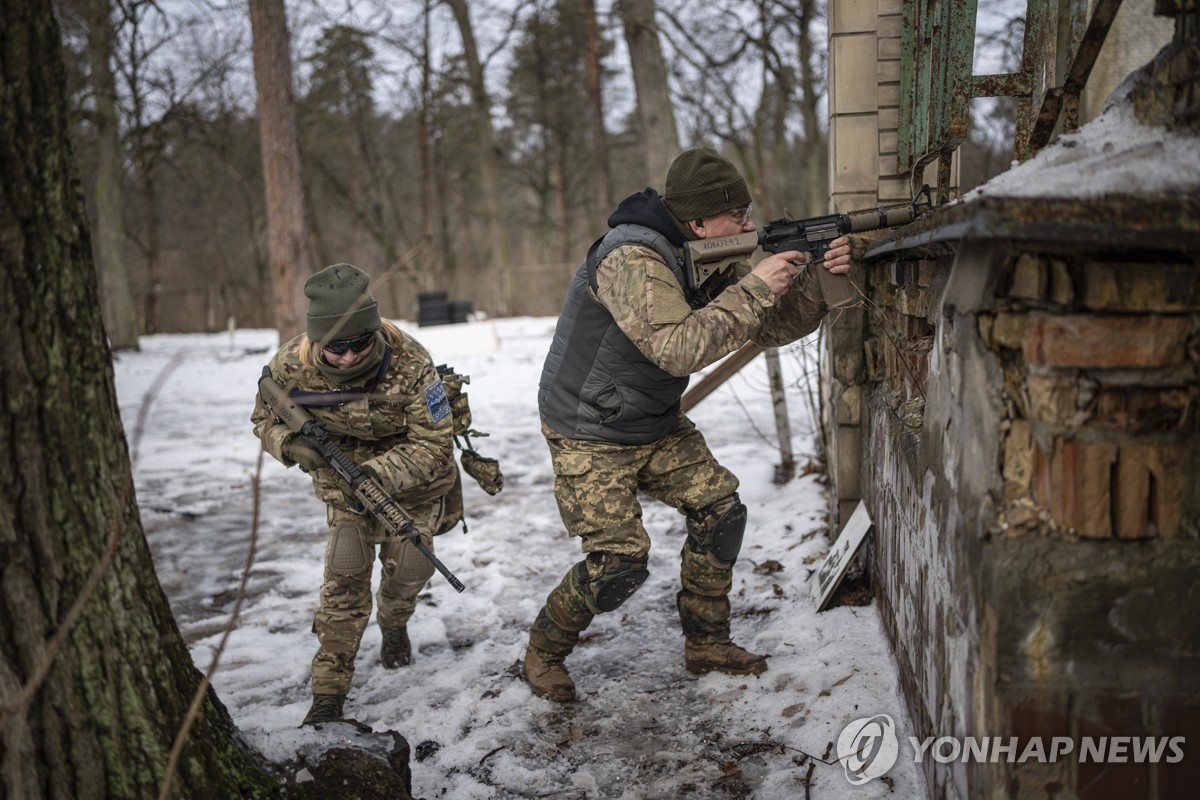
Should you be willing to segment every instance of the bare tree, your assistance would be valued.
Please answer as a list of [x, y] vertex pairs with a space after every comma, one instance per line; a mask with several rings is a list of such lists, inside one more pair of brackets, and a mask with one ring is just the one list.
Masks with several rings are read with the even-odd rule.
[[668, 74], [658, 35], [654, 0], [620, 0], [620, 9], [636, 90], [636, 103], [644, 147], [647, 182], [660, 185], [665, 179], [668, 167], [680, 149], [674, 114], [668, 89]]
[[314, 271], [304, 204], [304, 186], [301, 170], [294, 103], [293, 82], [284, 0], [249, 0], [264, 182], [267, 209], [268, 249], [277, 326], [282, 341], [304, 331], [306, 306], [302, 287], [305, 279]]
[[491, 100], [486, 84], [466, 0], [446, 0], [459, 28], [467, 69], [471, 96], [476, 115], [476, 149], [480, 164], [482, 201], [487, 219], [492, 247], [491, 258], [498, 272], [498, 315], [508, 315], [512, 309], [513, 293], [513, 280], [507, 221], [502, 210], [503, 200], [501, 189], [501, 155], [496, 141], [491, 113]]
[[[171, 745], [201, 682], [156, 578], [138, 514], [129, 455], [118, 413], [110, 354], [103, 337], [97, 285], [80, 185], [75, 174], [57, 26], [47, 2], [7, 0], [0, 8], [0, 93], [6, 100], [0, 120], [0, 286], [0, 327], [6, 346], [0, 349], [0, 423], [12, 436], [0, 457], [0, 553], [4, 589], [0, 600], [0, 795], [14, 798], [87, 796], [129, 798], [156, 797], [169, 768]], [[173, 796], [187, 798], [266, 795], [276, 783], [239, 740], [226, 710], [209, 690], [180, 755]]]
[[580, 9], [584, 25], [584, 57], [586, 65], [587, 83], [593, 135], [592, 139], [595, 164], [596, 199], [599, 209], [606, 212], [612, 205], [610, 177], [601, 80], [601, 50], [594, 0], [582, 0]]

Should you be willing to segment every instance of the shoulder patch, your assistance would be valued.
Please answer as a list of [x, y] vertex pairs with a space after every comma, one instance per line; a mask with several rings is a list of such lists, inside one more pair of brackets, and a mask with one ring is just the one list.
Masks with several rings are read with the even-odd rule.
[[430, 413], [431, 421], [436, 423], [449, 415], [451, 411], [449, 400], [441, 380], [437, 379], [422, 390], [426, 405]]

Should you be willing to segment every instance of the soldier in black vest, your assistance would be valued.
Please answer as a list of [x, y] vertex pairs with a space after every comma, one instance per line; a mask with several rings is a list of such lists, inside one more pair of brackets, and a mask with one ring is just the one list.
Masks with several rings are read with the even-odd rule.
[[539, 385], [539, 409], [555, 472], [555, 495], [568, 533], [581, 537], [585, 559], [570, 568], [532, 624], [522, 672], [534, 693], [560, 703], [575, 699], [575, 686], [562, 663], [596, 614], [615, 610], [645, 582], [650, 540], [642, 524], [639, 490], [678, 509], [687, 519], [677, 603], [685, 640], [685, 666], [694, 673], [758, 674], [766, 669], [765, 659], [731, 642], [729, 592], [746, 522], [746, 508], [737, 497], [738, 479], [715, 460], [697, 429], [679, 409], [689, 376], [751, 341], [767, 347], [786, 345], [814, 331], [826, 311], [814, 269], [843, 273], [850, 269], [850, 246], [844, 237], [833, 242], [822, 265], [802, 265], [808, 254], [792, 251], [769, 256], [752, 269], [746, 261], [714, 274], [696, 287], [683, 270], [685, 242], [754, 231], [747, 184], [732, 164], [709, 148], [684, 151], [669, 168], [665, 197], [650, 188], [623, 200], [607, 221], [611, 230], [591, 248], [571, 282]]

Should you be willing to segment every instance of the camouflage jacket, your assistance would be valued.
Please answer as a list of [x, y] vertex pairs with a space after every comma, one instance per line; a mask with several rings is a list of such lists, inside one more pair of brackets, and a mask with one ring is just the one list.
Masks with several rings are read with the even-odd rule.
[[[379, 479], [384, 490], [397, 498], [421, 530], [436, 530], [445, 504], [444, 498], [458, 482], [458, 469], [453, 457], [452, 414], [442, 383], [428, 353], [417, 341], [406, 335], [393, 348], [389, 367], [368, 392], [339, 405], [306, 405], [308, 412], [325, 427], [335, 442], [360, 468]], [[284, 344], [268, 364], [273, 377], [290, 392], [336, 392], [356, 387], [334, 385], [319, 371], [302, 363], [299, 356], [302, 335]], [[265, 450], [287, 467], [295, 463], [283, 453], [285, 441], [295, 434], [272, 415], [258, 396], [251, 420]], [[343, 491], [346, 486], [331, 468], [323, 467], [311, 473], [316, 494], [325, 503], [344, 508], [351, 507]]]
[[[783, 296], [776, 298], [761, 279], [752, 274], [748, 261], [731, 266], [738, 280], [711, 299], [703, 308], [692, 309], [674, 272], [653, 249], [628, 244], [611, 251], [598, 266], [595, 299], [607, 308], [619, 328], [648, 359], [671, 375], [686, 376], [703, 369], [751, 340], [765, 347], [781, 346], [803, 337], [817, 328], [826, 309], [814, 270], [820, 268], [811, 264]], [[708, 284], [721, 284], [721, 275], [713, 275]]]

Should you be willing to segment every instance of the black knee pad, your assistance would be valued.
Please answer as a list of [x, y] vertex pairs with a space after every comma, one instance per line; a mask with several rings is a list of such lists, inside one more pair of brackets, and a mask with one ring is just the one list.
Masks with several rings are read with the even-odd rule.
[[[743, 504], [735, 493], [732, 497], [688, 514], [689, 520], [699, 527], [705, 530], [706, 534], [702, 539], [689, 534], [689, 542], [694, 550], [711, 555], [720, 562], [731, 564], [735, 562], [742, 546], [747, 520], [747, 507]], [[725, 504], [730, 498], [733, 503], [719, 513], [716, 509]]]
[[592, 552], [578, 565], [580, 582], [583, 587], [587, 604], [594, 613], [605, 613], [615, 610], [637, 591], [647, 578], [646, 559], [604, 552]]

